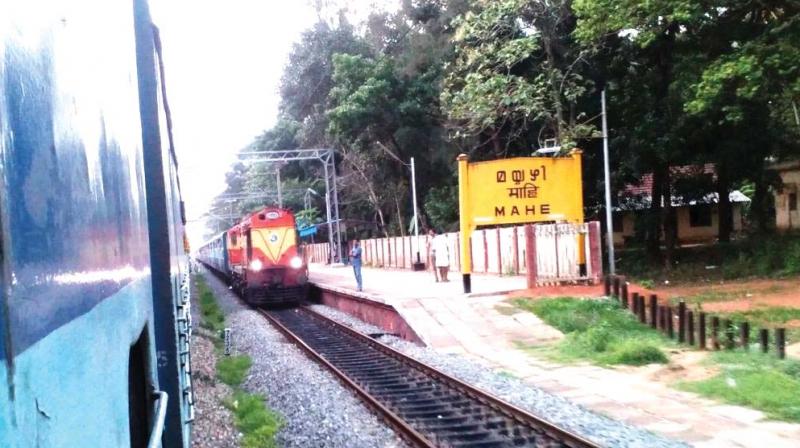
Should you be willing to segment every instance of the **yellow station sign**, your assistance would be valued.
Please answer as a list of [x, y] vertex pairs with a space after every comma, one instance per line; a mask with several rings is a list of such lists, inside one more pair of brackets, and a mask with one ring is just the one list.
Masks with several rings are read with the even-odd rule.
[[[581, 165], [581, 152], [576, 150], [566, 157], [523, 157], [470, 163], [467, 156], [462, 154], [458, 157], [459, 171], [459, 203], [461, 235], [469, 235], [478, 226], [540, 222], [584, 222], [583, 207]], [[469, 257], [469, 238], [461, 238], [461, 253]], [[469, 273], [470, 260], [466, 258], [462, 264], [462, 273]]]

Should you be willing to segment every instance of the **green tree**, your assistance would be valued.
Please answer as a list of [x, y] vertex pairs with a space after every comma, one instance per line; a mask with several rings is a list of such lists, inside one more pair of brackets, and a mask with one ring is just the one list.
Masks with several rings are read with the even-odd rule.
[[554, 138], [565, 149], [573, 147], [579, 139], [591, 136], [593, 128], [582, 121], [575, 105], [588, 86], [581, 72], [583, 56], [573, 44], [571, 34], [574, 23], [569, 1], [489, 0], [472, 1], [473, 9], [455, 20], [458, 27], [455, 37], [456, 59], [450, 66], [442, 94], [443, 106], [452, 122], [456, 137], [479, 137], [482, 145], [490, 142], [494, 156], [507, 155], [510, 146], [517, 144], [527, 145], [525, 135], [533, 131], [539, 143], [548, 138]]

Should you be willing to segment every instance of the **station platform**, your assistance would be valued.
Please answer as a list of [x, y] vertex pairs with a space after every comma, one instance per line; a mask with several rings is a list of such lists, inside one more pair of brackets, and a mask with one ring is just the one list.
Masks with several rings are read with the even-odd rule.
[[635, 426], [700, 447], [741, 447], [800, 448], [800, 425], [768, 420], [762, 412], [738, 406], [720, 404], [691, 393], [679, 391], [656, 379], [672, 367], [657, 366], [605, 368], [588, 364], [561, 365], [542, 359], [522, 348], [548, 344], [563, 337], [559, 331], [547, 325], [531, 313], [514, 308], [509, 302], [513, 297], [573, 296], [578, 297], [601, 297], [603, 285], [546, 287], [527, 290], [524, 276], [472, 275], [472, 294], [463, 294], [460, 272], [450, 273], [450, 282], [436, 283], [432, 271], [416, 272], [362, 267], [364, 290], [357, 293], [352, 266], [311, 264], [309, 268], [311, 282], [321, 287], [394, 307], [425, 344], [439, 351], [462, 354], [498, 372], [505, 372], [552, 393], [563, 396], [594, 411]]

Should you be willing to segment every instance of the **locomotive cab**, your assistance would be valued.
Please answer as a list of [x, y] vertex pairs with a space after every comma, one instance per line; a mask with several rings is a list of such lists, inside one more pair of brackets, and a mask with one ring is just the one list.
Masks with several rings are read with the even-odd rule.
[[308, 268], [300, 250], [294, 217], [290, 211], [276, 208], [266, 208], [249, 216], [238, 226], [242, 249], [239, 264], [232, 270], [238, 277], [238, 288], [246, 301], [255, 305], [270, 305], [293, 304], [305, 299], [308, 280]]

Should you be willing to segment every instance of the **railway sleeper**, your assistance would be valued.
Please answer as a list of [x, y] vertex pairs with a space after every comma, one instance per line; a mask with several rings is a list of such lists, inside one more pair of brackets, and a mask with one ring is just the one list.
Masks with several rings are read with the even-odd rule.
[[389, 401], [401, 399], [406, 397], [410, 399], [417, 398], [426, 398], [435, 397], [442, 394], [441, 388], [434, 386], [418, 388], [412, 391], [384, 391], [373, 394], [380, 399]]
[[419, 387], [426, 386], [432, 383], [428, 381], [418, 381], [413, 379], [409, 380], [409, 379], [398, 376], [397, 377], [389, 378], [378, 381], [371, 381], [365, 382], [365, 385], [371, 388], [391, 387], [395, 386], [404, 385], [409, 385], [413, 387]]
[[437, 432], [437, 438], [444, 439], [453, 442], [473, 442], [477, 441], [495, 443], [504, 443], [508, 444], [510, 440], [499, 436], [491, 431], [480, 430], [472, 431], [460, 431], [455, 430], [449, 431]]
[[428, 425], [423, 428], [427, 431], [452, 430], [462, 430], [466, 431], [475, 430], [481, 430], [498, 432], [498, 429], [503, 427], [508, 424], [507, 420], [497, 417], [485, 421], [477, 420], [473, 420], [460, 423], [441, 423], [443, 424], [433, 423]]
[[[353, 366], [349, 368], [358, 367], [358, 373], [365, 375], [382, 376], [388, 374], [403, 375], [407, 377], [410, 376], [407, 371], [402, 370], [390, 365], [389, 366], [383, 365], [376, 363], [375, 366], [364, 367], [363, 365]], [[344, 364], [343, 367], [347, 366], [347, 364]]]

